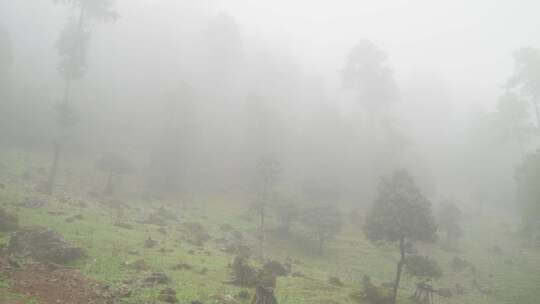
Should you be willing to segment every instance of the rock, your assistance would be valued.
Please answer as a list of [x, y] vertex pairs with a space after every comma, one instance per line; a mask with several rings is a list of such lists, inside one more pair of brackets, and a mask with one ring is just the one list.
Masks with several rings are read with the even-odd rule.
[[235, 241], [236, 242], [231, 242], [226, 244], [222, 249], [222, 251], [223, 251], [230, 254], [241, 255], [247, 256], [251, 255], [251, 249], [247, 246]]
[[144, 259], [140, 259], [130, 263], [126, 263], [128, 267], [137, 271], [144, 271], [149, 269], [150, 268], [147, 264]]
[[149, 237], [149, 238], [145, 240], [144, 245], [145, 248], [151, 248], [155, 247], [158, 243], [158, 242], [154, 240]]
[[292, 273], [292, 277], [299, 277], [303, 278], [307, 276], [303, 273], [299, 271], [294, 272]]
[[465, 294], [465, 288], [461, 285], [457, 283], [455, 285], [455, 291], [457, 295], [461, 295]]
[[472, 266], [472, 264], [468, 261], [464, 259], [460, 258], [456, 256], [456, 258], [455, 256], [450, 264], [451, 269], [457, 272], [461, 271], [467, 268]]
[[70, 223], [71, 223], [77, 220], [83, 220], [84, 218], [84, 216], [80, 214], [76, 215], [69, 217], [65, 219], [65, 222]]
[[160, 207], [160, 208], [151, 213], [147, 218], [148, 219], [143, 220], [142, 223], [147, 224], [151, 224], [161, 226], [166, 226], [169, 221], [173, 221], [174, 222], [178, 220], [176, 216], [173, 212], [170, 211], [165, 209], [164, 207]]
[[17, 268], [21, 268], [21, 267], [20, 263], [16, 260], [10, 257], [8, 257], [7, 260], [10, 267]]
[[173, 249], [170, 249], [163, 247], [158, 250], [158, 251], [163, 254], [175, 252], [174, 251]]
[[130, 287], [126, 285], [122, 285], [118, 287], [114, 293], [114, 295], [118, 297], [123, 298], [131, 297], [132, 293], [132, 291]]
[[248, 292], [244, 290], [240, 291], [237, 295], [236, 298], [243, 300], [245, 300], [249, 298], [250, 296], [249, 292]]
[[196, 300], [192, 301], [191, 300], [191, 304], [204, 304], [200, 301]]
[[270, 274], [274, 276], [286, 276], [290, 273], [289, 272], [290, 269], [288, 269], [278, 261], [269, 261], [264, 264], [263, 269], [264, 272]]
[[219, 227], [221, 231], [228, 232], [233, 230], [233, 228], [230, 224], [226, 223], [226, 224], [219, 225], [221, 226]]
[[344, 285], [340, 279], [338, 277], [332, 276], [333, 277], [329, 277], [328, 282], [329, 284], [340, 287], [344, 286]]
[[167, 230], [163, 227], [160, 227], [158, 230], [158, 232], [165, 235], [167, 234]]
[[151, 287], [160, 284], [167, 284], [170, 282], [170, 278], [165, 274], [160, 272], [155, 272], [144, 278], [143, 278], [142, 282], [142, 286], [145, 287]]
[[178, 300], [176, 296], [176, 292], [174, 289], [170, 288], [166, 288], [162, 290], [161, 290], [159, 295], [158, 296], [158, 300], [169, 303], [178, 303]]
[[214, 298], [216, 304], [238, 304], [239, 302], [230, 295], [225, 295], [219, 294], [212, 297]]
[[18, 218], [14, 215], [10, 214], [4, 209], [0, 207], [0, 231], [6, 232], [16, 230], [18, 227]]
[[188, 234], [187, 237], [187, 241], [192, 244], [196, 246], [203, 246], [205, 242], [209, 240], [211, 238], [205, 227], [201, 224], [196, 222], [189, 222], [183, 224], [183, 230]]
[[177, 271], [182, 270], [191, 270], [192, 268], [192, 266], [186, 263], [182, 263], [184, 262], [180, 263], [172, 267], [172, 269]]
[[59, 234], [51, 229], [40, 227], [35, 227], [31, 228], [28, 228], [12, 233], [7, 248], [8, 253], [32, 258], [41, 261], [46, 261], [60, 264], [64, 264], [76, 260], [85, 256], [84, 251], [80, 248], [71, 245]]
[[449, 288], [440, 288], [436, 290], [436, 293], [440, 296], [445, 298], [449, 298], [453, 296], [453, 293], [451, 289]]
[[40, 208], [47, 204], [48, 202], [48, 200], [44, 198], [34, 197], [26, 197], [19, 205], [24, 208], [35, 209]]
[[113, 225], [117, 227], [119, 227], [125, 229], [132, 230], [134, 228], [131, 224], [123, 222], [115, 222]]
[[238, 240], [243, 240], [244, 238], [244, 237], [242, 233], [242, 232], [235, 230], [231, 232], [232, 236]]
[[62, 211], [48, 211], [47, 213], [53, 216], [56, 216], [65, 215], [66, 213]]

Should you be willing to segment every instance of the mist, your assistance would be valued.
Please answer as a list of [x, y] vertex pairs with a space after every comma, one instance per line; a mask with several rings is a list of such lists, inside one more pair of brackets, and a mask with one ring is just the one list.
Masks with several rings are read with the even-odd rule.
[[[0, 1], [0, 245], [0, 302], [20, 303], [144, 303], [157, 301], [173, 303], [434, 303], [534, 303], [538, 296], [540, 244], [539, 170], [540, 24], [535, 15], [540, 6], [536, 1], [378, 1], [66, 0]], [[39, 285], [52, 280], [67, 284], [77, 276], [66, 269], [77, 269], [84, 280], [105, 286], [92, 291]], [[49, 261], [60, 266], [66, 277], [40, 267]], [[23, 278], [31, 273], [36, 280], [23, 286]], [[40, 238], [39, 249], [23, 243]]]

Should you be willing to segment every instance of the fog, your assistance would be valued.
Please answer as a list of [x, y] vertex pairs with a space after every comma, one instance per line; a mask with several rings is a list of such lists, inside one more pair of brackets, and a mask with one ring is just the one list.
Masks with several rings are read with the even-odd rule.
[[[181, 203], [200, 200], [232, 201], [255, 205], [261, 216], [262, 240], [265, 244], [264, 206], [292, 201], [299, 206], [324, 203], [337, 206], [343, 215], [366, 214], [365, 225], [370, 228], [369, 210], [384, 198], [384, 187], [410, 178], [437, 212], [452, 200], [467, 217], [489, 218], [492, 213], [515, 225], [515, 242], [523, 238], [539, 242], [540, 228], [534, 168], [538, 145], [538, 99], [540, 95], [540, 22], [536, 16], [540, 3], [530, 0], [515, 1], [341, 0], [332, 1], [166, 0], [17, 0], [0, 0], [0, 147], [4, 160], [2, 182], [17, 184], [16, 165], [6, 154], [28, 155], [31, 179], [21, 183], [46, 196], [67, 195], [103, 199], [111, 196], [122, 201], [159, 200]], [[374, 234], [366, 227], [366, 237], [371, 240]]]

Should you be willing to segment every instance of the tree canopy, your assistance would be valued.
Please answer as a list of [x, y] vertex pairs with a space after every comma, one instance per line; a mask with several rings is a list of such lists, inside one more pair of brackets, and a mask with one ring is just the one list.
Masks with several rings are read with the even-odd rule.
[[517, 193], [523, 220], [524, 232], [532, 238], [538, 237], [540, 242], [540, 214], [540, 149], [535, 152], [528, 155], [521, 165], [517, 168], [515, 177], [517, 182]]
[[319, 242], [319, 249], [321, 252], [325, 243], [335, 237], [340, 232], [343, 225], [343, 219], [340, 211], [335, 204], [327, 203], [317, 203], [305, 209], [303, 214], [302, 221], [307, 227], [312, 229], [316, 236]]
[[360, 101], [368, 110], [373, 111], [380, 109], [392, 102], [397, 98], [397, 86], [392, 71], [386, 62], [387, 58], [387, 54], [371, 41], [364, 39], [359, 42], [350, 52], [346, 60], [345, 67], [342, 71], [342, 78], [345, 88], [354, 90], [358, 93], [358, 97]]
[[424, 196], [414, 182], [412, 178], [406, 170], [398, 170], [391, 175], [381, 179], [378, 190], [378, 195], [366, 218], [365, 233], [369, 240], [376, 241], [388, 241], [393, 242], [405, 239], [412, 241], [419, 241], [432, 242], [436, 240], [436, 230], [435, 221], [431, 209], [431, 204]]
[[447, 240], [451, 241], [455, 240], [463, 235], [463, 231], [459, 223], [463, 220], [463, 215], [461, 211], [454, 202], [450, 201], [444, 201], [439, 210], [437, 218], [437, 222], [439, 229], [445, 231], [447, 238]]
[[509, 80], [506, 86], [511, 89], [516, 89], [523, 95], [528, 97], [535, 107], [536, 118], [538, 123], [537, 127], [540, 126], [540, 120], [538, 104], [540, 97], [540, 49], [529, 47], [523, 47], [514, 52], [514, 73]]

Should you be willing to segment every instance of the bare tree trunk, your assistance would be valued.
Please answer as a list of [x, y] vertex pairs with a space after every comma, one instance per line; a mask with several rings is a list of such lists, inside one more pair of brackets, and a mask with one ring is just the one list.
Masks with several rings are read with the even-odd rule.
[[271, 288], [267, 288], [260, 286], [256, 288], [256, 292], [252, 301], [251, 304], [277, 304], [277, 301], [273, 293], [273, 289]]
[[113, 174], [112, 169], [109, 173], [105, 187], [103, 193], [106, 194], [113, 194], [114, 190], [112, 181], [113, 179]]
[[538, 106], [538, 100], [539, 98], [534, 97], [533, 104], [535, 111], [537, 123], [537, 128], [540, 128], [540, 114]]
[[61, 152], [61, 145], [60, 140], [59, 140], [54, 143], [54, 154], [53, 163], [49, 174], [49, 178], [48, 178], [46, 191], [49, 195], [53, 194], [55, 182], [56, 182], [57, 171], [58, 169], [58, 164]]
[[324, 243], [325, 239], [324, 238], [324, 234], [322, 230], [323, 229], [318, 229], [317, 234], [319, 249], [319, 255], [322, 255], [323, 251]]
[[401, 277], [402, 271], [405, 261], [405, 245], [404, 238], [402, 237], [399, 244], [400, 250], [400, 259], [397, 265], [396, 277], [394, 282], [392, 298], [392, 303], [395, 304], [396, 302], [397, 294]]
[[261, 212], [261, 220], [260, 224], [261, 232], [261, 255], [264, 260], [265, 257], [265, 243], [266, 239], [265, 222], [265, 203], [263, 203]]
[[[54, 157], [49, 176], [46, 190], [48, 194], [53, 194], [57, 176], [58, 166], [60, 158], [61, 152], [61, 148], [63, 144], [63, 136], [61, 135], [54, 144]], [[69, 103], [70, 98], [71, 84], [71, 79], [68, 74], [68, 76], [66, 79], [62, 103], [63, 108], [62, 111], [67, 111], [67, 107]], [[78, 34], [82, 33], [83, 22], [85, 9], [83, 3], [81, 3], [81, 8], [78, 23]], [[73, 47], [74, 53], [79, 46], [79, 45], [76, 41]]]

